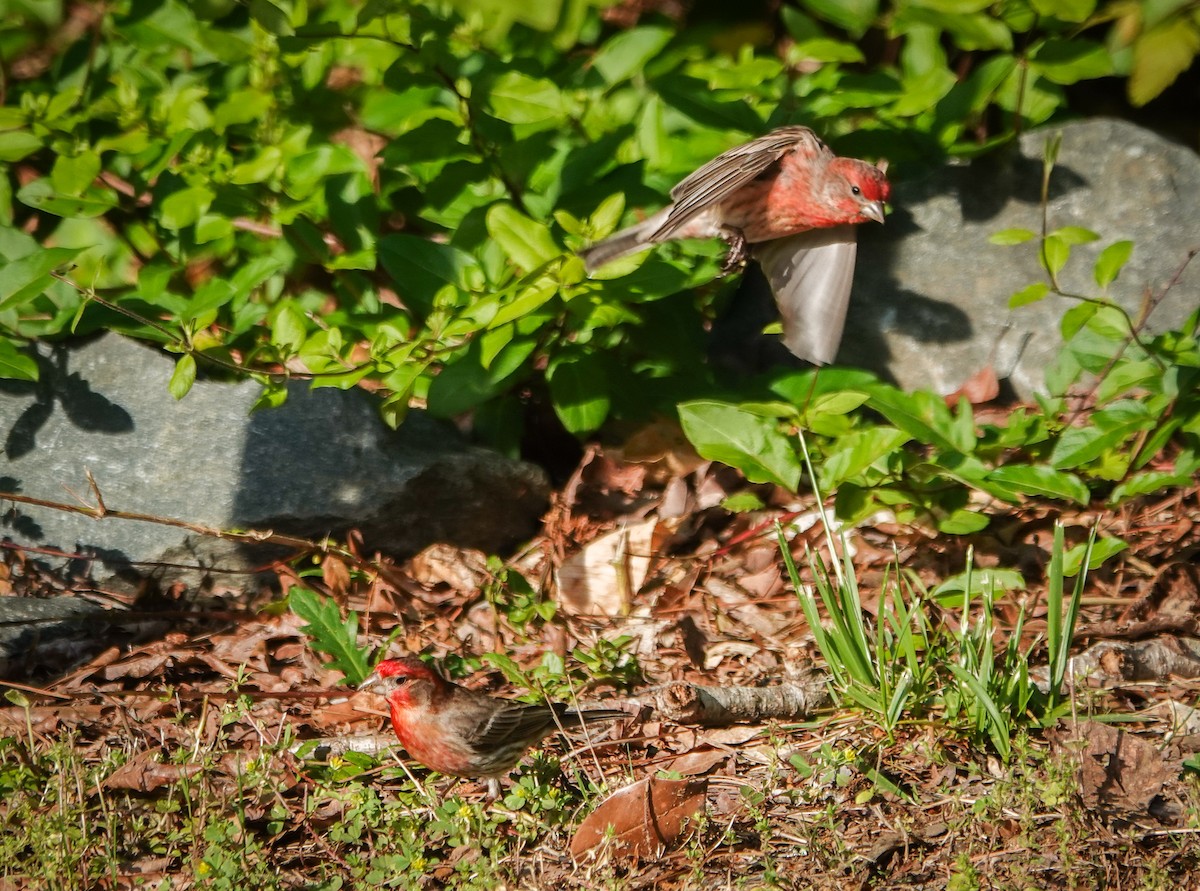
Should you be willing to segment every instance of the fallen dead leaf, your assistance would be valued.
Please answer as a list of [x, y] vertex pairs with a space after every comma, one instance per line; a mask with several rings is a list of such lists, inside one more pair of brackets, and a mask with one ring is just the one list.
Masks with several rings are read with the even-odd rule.
[[622, 789], [607, 798], [580, 824], [571, 843], [570, 852], [576, 859], [592, 851], [607, 850], [615, 855], [631, 857], [647, 857], [677, 847], [686, 836], [689, 824], [704, 811], [707, 799], [707, 780], [702, 778], [671, 780], [650, 777]]
[[557, 586], [560, 603], [569, 614], [616, 616], [627, 613], [633, 597], [645, 580], [649, 568], [656, 518], [631, 524], [591, 541], [578, 552], [567, 559], [557, 571]]
[[1056, 749], [1077, 752], [1080, 760], [1079, 773], [1080, 792], [1084, 805], [1090, 809], [1109, 816], [1140, 818], [1149, 817], [1152, 802], [1161, 794], [1166, 783], [1178, 776], [1179, 764], [1169, 764], [1156, 746], [1129, 732], [1102, 723], [1090, 721], [1051, 732], [1048, 736]]
[[158, 761], [154, 752], [144, 751], [135, 755], [106, 779], [102, 785], [109, 791], [123, 789], [138, 792], [151, 792], [162, 787], [177, 783], [180, 779], [192, 777], [203, 769], [200, 764], [163, 764]]
[[486, 555], [479, 551], [441, 543], [431, 545], [412, 558], [410, 565], [411, 576], [419, 583], [429, 588], [443, 583], [458, 593], [472, 593], [480, 589], [488, 578], [487, 561]]

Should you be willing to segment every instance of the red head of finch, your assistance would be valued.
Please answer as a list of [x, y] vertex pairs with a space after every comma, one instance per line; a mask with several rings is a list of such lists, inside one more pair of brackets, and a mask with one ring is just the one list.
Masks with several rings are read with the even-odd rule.
[[748, 251], [759, 261], [775, 293], [784, 322], [786, 344], [797, 356], [818, 363], [831, 361], [840, 342], [856, 256], [855, 225], [869, 221], [884, 222], [884, 203], [890, 198], [890, 186], [882, 170], [864, 161], [836, 156], [808, 127], [784, 127], [723, 153], [682, 180], [671, 192], [672, 204], [642, 221], [580, 252], [589, 271], [625, 255], [665, 241], [687, 238], [722, 237], [732, 245], [727, 269], [739, 264]]
[[562, 704], [524, 704], [496, 698], [451, 683], [414, 656], [383, 661], [358, 689], [383, 695], [388, 702], [392, 727], [409, 756], [427, 768], [452, 776], [489, 778], [489, 787], [498, 790], [494, 779], [507, 773], [517, 764], [528, 749], [556, 730], [583, 726], [587, 722], [612, 720], [627, 714], [617, 709], [574, 710]]

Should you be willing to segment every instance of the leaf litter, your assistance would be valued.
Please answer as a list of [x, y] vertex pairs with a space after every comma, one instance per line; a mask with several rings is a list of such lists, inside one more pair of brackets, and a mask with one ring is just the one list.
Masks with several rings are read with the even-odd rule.
[[[566, 658], [627, 637], [642, 679], [631, 685], [610, 672], [577, 692], [589, 701], [625, 702], [636, 716], [619, 736], [576, 754], [553, 737], [545, 747], [609, 790], [590, 811], [558, 825], [545, 824], [535, 856], [512, 854], [509, 873], [524, 887], [588, 887], [600, 868], [631, 887], [692, 887], [733, 881], [793, 887], [945, 887], [948, 876], [971, 875], [984, 884], [1070, 885], [1069, 856], [1090, 864], [1088, 876], [1190, 875], [1200, 861], [1183, 843], [1198, 807], [1194, 707], [1200, 686], [1178, 659], [1147, 675], [1120, 675], [1086, 690], [1088, 708], [1133, 714], [1136, 720], [1118, 727], [1074, 718], [1027, 742], [1026, 757], [1005, 765], [933, 722], [900, 724], [890, 737], [857, 712], [823, 710], [707, 730], [691, 718], [671, 717], [652, 700], [657, 688], [768, 690], [819, 669], [802, 609], [785, 584], [769, 521], [781, 511], [812, 514], [812, 500], [745, 483], [659, 432], [648, 431], [627, 454], [592, 447], [558, 495], [538, 541], [506, 565], [557, 606], [557, 615], [517, 622], [486, 556], [440, 544], [406, 562], [383, 561], [371, 576], [326, 557], [317, 576], [281, 566], [281, 587], [302, 584], [358, 613], [369, 644], [473, 661], [462, 683], [502, 695], [525, 694], [478, 657], [496, 651], [530, 673], [550, 654]], [[270, 589], [251, 597], [218, 589], [189, 612], [174, 599], [161, 611], [171, 630], [126, 645], [103, 647], [65, 674], [32, 660], [22, 699], [0, 710], [0, 732], [13, 739], [67, 740], [109, 794], [153, 800], [181, 782], [206, 784], [261, 833], [279, 873], [301, 884], [317, 863], [336, 872], [356, 848], [327, 836], [349, 812], [349, 803], [317, 794], [311, 759], [288, 739], [379, 739], [386, 726], [308, 644], [300, 621]], [[1130, 546], [1088, 578], [1076, 659], [1103, 645], [1155, 646], [1184, 655], [1200, 614], [1194, 557], [1200, 548], [1200, 492], [1194, 488], [1126, 504], [1105, 517], [1105, 532]], [[1044, 575], [1055, 506], [1033, 502], [996, 514], [989, 529], [971, 538], [977, 565], [1020, 570], [1027, 585], [1001, 597], [996, 614], [1010, 623], [1024, 609], [1023, 647], [1045, 634]], [[963, 571], [967, 541], [880, 519], [848, 532], [865, 604], [874, 607], [881, 578], [896, 559], [930, 587]], [[40, 596], [62, 590], [10, 550], [1, 576], [7, 596]], [[146, 851], [127, 859], [123, 882], [174, 874], [184, 888], [187, 858]], [[445, 882], [455, 861], [474, 862], [481, 853], [466, 843], [447, 851], [430, 879]], [[806, 547], [831, 558], [817, 529], [795, 527], [792, 551], [802, 558]], [[720, 507], [727, 497], [750, 491], [765, 508], [734, 514]], [[435, 795], [474, 795], [480, 785], [439, 779]], [[1083, 541], [1093, 514], [1063, 515], [1074, 542]], [[250, 795], [243, 784], [250, 768], [275, 779]], [[330, 770], [356, 756], [349, 746], [323, 755]], [[1109, 654], [1100, 666], [1138, 657]]]

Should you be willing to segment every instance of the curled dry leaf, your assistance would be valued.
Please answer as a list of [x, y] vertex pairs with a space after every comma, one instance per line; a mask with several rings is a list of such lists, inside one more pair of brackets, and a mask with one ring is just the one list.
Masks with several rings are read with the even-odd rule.
[[1087, 722], [1050, 732], [1049, 737], [1056, 750], [1077, 752], [1080, 764], [1078, 776], [1081, 796], [1086, 807], [1105, 815], [1143, 819], [1158, 811], [1155, 800], [1163, 793], [1165, 785], [1179, 775], [1180, 765], [1167, 760], [1157, 746], [1127, 731], [1097, 722]]
[[689, 827], [704, 810], [707, 798], [707, 780], [703, 778], [672, 780], [650, 777], [622, 789], [607, 798], [580, 825], [571, 843], [570, 852], [576, 859], [594, 851], [606, 850], [615, 855], [630, 857], [654, 856], [662, 851], [678, 847], [685, 837]]
[[559, 599], [566, 612], [575, 615], [617, 616], [628, 612], [633, 596], [645, 581], [653, 548], [653, 535], [657, 520], [652, 518], [622, 528], [598, 538], [584, 546], [582, 550], [568, 558], [557, 572]]
[[109, 791], [122, 789], [145, 793], [154, 791], [159, 788], [177, 783], [183, 778], [190, 777], [202, 770], [202, 764], [164, 764], [157, 761], [153, 752], [144, 751], [137, 754], [114, 772], [102, 784]]

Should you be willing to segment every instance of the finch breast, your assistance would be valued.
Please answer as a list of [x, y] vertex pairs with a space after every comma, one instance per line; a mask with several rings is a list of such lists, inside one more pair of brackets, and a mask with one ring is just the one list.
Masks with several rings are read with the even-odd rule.
[[726, 226], [740, 231], [748, 243], [757, 243], [782, 238], [832, 224], [811, 199], [811, 187], [806, 180], [782, 176], [771, 179], [751, 182], [731, 196], [721, 206], [721, 219]]

